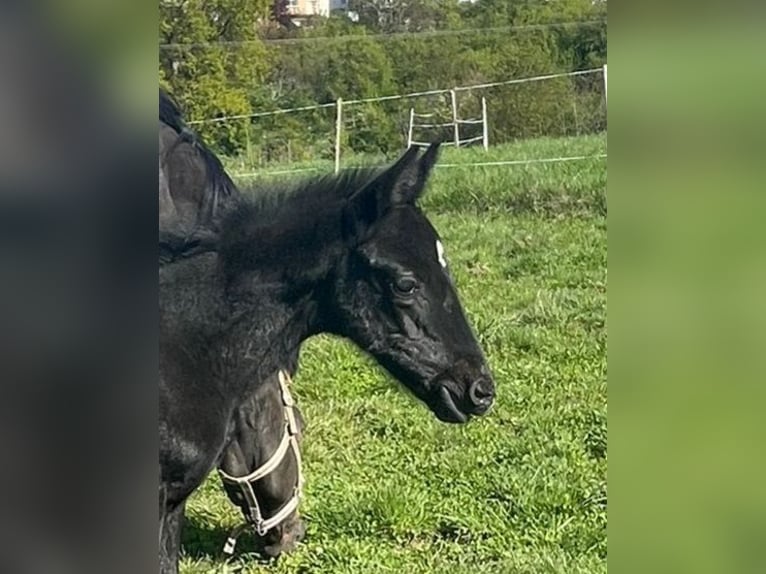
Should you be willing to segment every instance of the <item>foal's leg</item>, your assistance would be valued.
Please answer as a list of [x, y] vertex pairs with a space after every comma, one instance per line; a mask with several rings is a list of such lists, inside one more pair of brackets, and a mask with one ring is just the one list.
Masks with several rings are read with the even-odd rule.
[[161, 518], [160, 529], [160, 550], [159, 554], [160, 560], [159, 570], [160, 574], [177, 574], [181, 540], [181, 528], [184, 516], [185, 503], [181, 503], [174, 510], [167, 510]]

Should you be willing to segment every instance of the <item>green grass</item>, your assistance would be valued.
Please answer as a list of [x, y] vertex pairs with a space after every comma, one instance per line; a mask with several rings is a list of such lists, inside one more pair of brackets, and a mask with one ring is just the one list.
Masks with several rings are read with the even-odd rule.
[[[270, 564], [258, 560], [246, 538], [240, 541], [236, 557], [226, 563], [218, 555], [228, 528], [240, 521], [239, 512], [230, 506], [214, 476], [190, 501], [182, 571], [188, 574], [213, 572], [326, 573], [583, 573], [606, 572], [606, 280], [606, 164], [604, 160], [566, 164], [437, 170], [423, 204], [443, 238], [463, 302], [488, 357], [498, 385], [498, 400], [490, 414], [463, 427], [442, 424], [349, 344], [324, 336], [306, 343], [294, 392], [308, 423], [303, 448], [308, 485], [301, 510], [308, 523], [308, 538], [295, 553]], [[549, 152], [556, 142], [532, 142], [528, 149], [520, 145], [490, 151], [489, 157], [515, 159], [522, 153]], [[486, 155], [480, 150], [451, 151], [442, 160], [473, 162]], [[562, 155], [591, 155], [577, 150], [606, 144], [583, 137]]]

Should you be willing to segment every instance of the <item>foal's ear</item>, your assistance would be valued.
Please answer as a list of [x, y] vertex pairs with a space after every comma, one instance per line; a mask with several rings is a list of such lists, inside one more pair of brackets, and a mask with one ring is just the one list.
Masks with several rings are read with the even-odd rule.
[[398, 205], [414, 204], [422, 193], [427, 179], [437, 159], [440, 144], [438, 142], [431, 145], [422, 157], [418, 157], [418, 148], [411, 147], [392, 165], [366, 186], [350, 197], [344, 216], [344, 234], [359, 241], [364, 239], [377, 220], [381, 218], [391, 207]]
[[[416, 161], [410, 160], [402, 170], [395, 176], [395, 180], [390, 191], [390, 205], [410, 204], [414, 205], [424, 191], [426, 182], [438, 158], [440, 142], [436, 141], [429, 146], [425, 154]], [[391, 169], [394, 170], [411, 152], [415, 148], [410, 148], [405, 154]], [[413, 158], [418, 154], [414, 153]]]
[[362, 188], [354, 193], [349, 199], [343, 214], [343, 224], [344, 236], [348, 239], [359, 242], [365, 239], [375, 224], [391, 207], [398, 189], [404, 189], [416, 185], [418, 174], [417, 147], [409, 149], [391, 166]]

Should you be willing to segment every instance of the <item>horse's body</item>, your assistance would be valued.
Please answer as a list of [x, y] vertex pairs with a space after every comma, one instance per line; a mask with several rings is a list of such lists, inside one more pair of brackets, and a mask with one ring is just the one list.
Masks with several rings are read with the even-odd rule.
[[277, 191], [234, 206], [220, 222], [217, 240], [204, 246], [179, 239], [173, 251], [178, 254], [175, 264], [160, 268], [160, 469], [163, 500], [161, 532], [161, 572], [176, 572], [180, 519], [185, 501], [220, 460], [236, 429], [237, 413], [261, 382], [295, 359], [302, 341], [323, 331], [348, 338], [376, 359], [445, 422], [465, 422], [470, 415], [484, 414], [493, 402], [494, 386], [482, 353], [465, 318], [450, 277], [438, 235], [415, 203], [438, 156], [438, 146], [433, 146], [421, 157], [411, 149], [394, 166], [381, 172], [365, 171], [311, 181], [293, 190]]
[[[274, 459], [287, 431], [300, 434], [303, 427], [303, 420], [298, 409], [284, 405], [284, 393], [275, 371], [240, 404], [234, 417], [234, 428], [220, 461], [221, 476], [240, 478], [256, 473], [268, 462], [271, 469], [262, 479], [252, 481], [252, 495], [245, 497], [241, 486], [225, 481], [226, 492], [232, 502], [240, 507], [247, 521], [259, 530], [258, 544], [267, 555], [274, 556], [293, 548], [302, 537], [305, 530], [295, 511], [285, 514], [286, 505], [296, 506], [300, 484], [299, 455], [296, 442], [293, 450], [282, 453], [280, 460]], [[186, 126], [177, 106], [164, 92], [160, 91], [159, 107], [160, 127], [159, 193], [160, 265], [171, 265], [180, 257], [188, 257], [195, 249], [204, 250], [208, 240], [214, 237], [220, 219], [226, 211], [242, 200], [239, 192], [218, 160]], [[290, 374], [296, 373], [297, 354], [281, 366]], [[295, 412], [297, 423], [290, 429], [285, 428], [285, 414]], [[285, 518], [264, 532], [260, 527], [266, 520], [273, 525], [275, 515]], [[178, 244], [183, 245], [183, 254], [177, 252]], [[160, 514], [166, 511], [161, 500]]]

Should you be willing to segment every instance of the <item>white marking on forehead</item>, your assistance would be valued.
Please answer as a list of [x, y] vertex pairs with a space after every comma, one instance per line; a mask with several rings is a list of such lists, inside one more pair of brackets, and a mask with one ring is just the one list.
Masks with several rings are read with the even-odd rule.
[[443, 245], [440, 240], [436, 240], [436, 249], [438, 260], [440, 264], [443, 268], [447, 268], [447, 263], [444, 254], [444, 249]]

